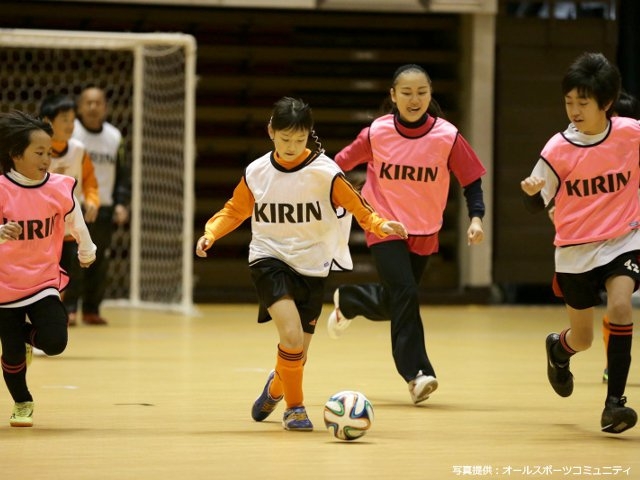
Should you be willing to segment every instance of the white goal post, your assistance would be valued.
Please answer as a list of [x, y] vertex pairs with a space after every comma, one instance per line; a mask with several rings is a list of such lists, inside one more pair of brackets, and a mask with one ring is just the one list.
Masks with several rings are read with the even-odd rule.
[[110, 283], [107, 288], [107, 301], [111, 303], [190, 312], [193, 308], [193, 228], [194, 202], [196, 41], [191, 35], [176, 33], [123, 33], [52, 30], [0, 29], [0, 111], [20, 110], [37, 115], [40, 102], [48, 94], [63, 93], [75, 96], [88, 84], [98, 85], [107, 91], [110, 111], [109, 120], [123, 132], [132, 172], [131, 226], [116, 233], [111, 250]]

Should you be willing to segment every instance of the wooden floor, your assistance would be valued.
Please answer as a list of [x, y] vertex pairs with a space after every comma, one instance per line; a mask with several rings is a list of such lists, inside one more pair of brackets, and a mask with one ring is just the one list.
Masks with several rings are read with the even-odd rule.
[[[438, 374], [440, 388], [421, 407], [412, 406], [405, 383], [395, 371], [391, 357], [387, 323], [357, 320], [339, 341], [328, 338], [323, 320], [313, 340], [304, 380], [306, 406], [316, 429], [311, 433], [287, 432], [281, 428], [282, 405], [265, 422], [257, 423], [250, 418], [250, 408], [275, 361], [277, 339], [274, 325], [255, 323], [256, 305], [200, 305], [198, 315], [189, 316], [156, 311], [109, 308], [103, 312], [110, 321], [109, 327], [73, 327], [67, 352], [57, 358], [35, 357], [27, 376], [36, 404], [33, 428], [19, 429], [0, 424], [0, 478], [33, 480], [224, 479], [384, 479], [523, 478], [640, 478], [640, 426], [618, 436], [600, 433], [599, 424], [606, 388], [600, 381], [605, 356], [599, 336], [591, 349], [576, 356], [571, 364], [577, 382], [573, 396], [561, 399], [551, 389], [546, 380], [544, 341], [547, 332], [563, 329], [567, 323], [563, 307], [424, 307], [428, 351]], [[324, 430], [322, 406], [330, 394], [345, 389], [364, 391], [373, 404], [376, 418], [371, 430], [363, 439], [348, 443], [335, 440]], [[640, 366], [633, 364], [627, 393], [629, 405], [640, 411]], [[0, 405], [8, 417], [13, 404], [6, 390]], [[633, 345], [636, 359], [640, 345]]]

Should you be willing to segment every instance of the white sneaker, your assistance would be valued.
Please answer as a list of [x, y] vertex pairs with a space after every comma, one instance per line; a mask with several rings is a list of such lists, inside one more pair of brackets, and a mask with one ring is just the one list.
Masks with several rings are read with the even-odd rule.
[[418, 376], [409, 382], [408, 381], [408, 386], [413, 403], [417, 404], [428, 399], [431, 393], [435, 391], [438, 387], [438, 382], [436, 378], [432, 376], [423, 374], [420, 370]]
[[351, 320], [344, 317], [341, 313], [339, 307], [339, 289], [336, 289], [333, 296], [334, 308], [328, 319], [327, 324], [328, 334], [330, 338], [335, 339], [339, 338], [348, 327], [350, 326]]

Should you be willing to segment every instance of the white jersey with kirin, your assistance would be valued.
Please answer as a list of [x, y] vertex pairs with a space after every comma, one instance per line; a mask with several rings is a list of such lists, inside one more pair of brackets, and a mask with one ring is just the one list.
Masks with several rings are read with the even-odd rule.
[[252, 216], [252, 238], [249, 255], [250, 264], [265, 258], [276, 258], [284, 262], [299, 273], [307, 276], [326, 277], [331, 269], [352, 269], [348, 246], [348, 233], [340, 224], [350, 220], [350, 214], [341, 221], [332, 204], [331, 195], [333, 181], [342, 171], [330, 158], [322, 154], [309, 163], [304, 162], [293, 170], [287, 170], [275, 162], [271, 152], [249, 164], [245, 172], [245, 180], [255, 199], [254, 210]]

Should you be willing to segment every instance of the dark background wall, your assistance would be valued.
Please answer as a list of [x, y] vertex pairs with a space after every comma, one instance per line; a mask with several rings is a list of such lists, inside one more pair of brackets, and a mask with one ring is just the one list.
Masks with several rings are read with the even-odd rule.
[[[211, 8], [180, 6], [137, 6], [124, 3], [86, 4], [75, 2], [24, 1], [3, 1], [0, 27], [142, 32], [177, 31], [194, 35], [198, 43], [197, 141], [195, 230], [199, 236], [207, 218], [228, 199], [246, 164], [270, 148], [264, 128], [273, 102], [282, 95], [300, 96], [314, 108], [317, 131], [329, 155], [335, 154], [379, 113], [394, 69], [405, 62], [423, 64], [434, 79], [434, 94], [450, 120], [457, 124], [464, 114], [461, 110], [463, 40], [462, 16], [453, 14], [411, 14]], [[496, 43], [494, 213], [493, 278], [500, 295], [482, 295], [471, 298], [459, 291], [457, 262], [459, 191], [453, 189], [445, 218], [441, 252], [434, 260], [423, 282], [424, 302], [542, 302], [553, 301], [548, 285], [553, 271], [552, 227], [545, 215], [529, 216], [522, 207], [518, 182], [529, 173], [544, 142], [567, 124], [559, 92], [560, 77], [572, 59], [584, 50], [600, 50], [613, 59], [619, 58], [627, 89], [637, 95], [640, 77], [637, 59], [639, 2], [621, 0], [616, 21], [588, 14], [572, 21], [513, 13], [520, 2], [502, 0], [497, 20]], [[215, 260], [196, 259], [194, 301], [254, 301], [246, 265], [247, 247], [250, 235], [247, 224], [217, 244]], [[376, 276], [360, 234], [354, 228], [353, 249], [356, 268], [351, 274], [336, 275], [330, 282], [375, 281]]]
[[[196, 133], [197, 141], [195, 230], [199, 237], [207, 220], [230, 197], [247, 164], [271, 148], [265, 128], [274, 101], [284, 95], [298, 96], [311, 104], [316, 122], [316, 129], [328, 154], [332, 155], [348, 143], [377, 115], [387, 94], [393, 72], [402, 63], [420, 63], [426, 67], [433, 79], [438, 99], [450, 120], [456, 122], [459, 116], [460, 64], [460, 17], [456, 15], [424, 15], [214, 8], [137, 6], [122, 4], [92, 4], [89, 9], [83, 2], [3, 2], [2, 27], [138, 32], [177, 31], [192, 34], [198, 42], [196, 109]], [[246, 262], [250, 231], [248, 221], [240, 229], [216, 243], [215, 259], [195, 259], [195, 301], [253, 301], [255, 297], [250, 281]], [[424, 280], [424, 289], [437, 289], [443, 298], [456, 289], [458, 282], [457, 251], [457, 191], [453, 188], [442, 238], [442, 249]], [[334, 283], [377, 279], [359, 229], [354, 229], [353, 248], [355, 267], [352, 273], [334, 275]]]

